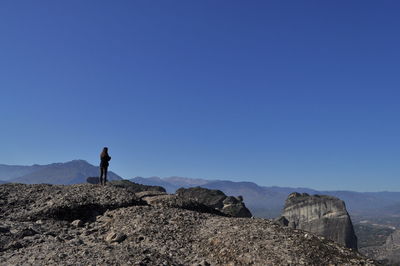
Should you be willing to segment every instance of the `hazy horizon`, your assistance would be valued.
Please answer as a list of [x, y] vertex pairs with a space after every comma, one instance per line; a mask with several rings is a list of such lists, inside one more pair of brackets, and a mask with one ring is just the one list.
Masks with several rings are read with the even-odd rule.
[[[254, 183], [262, 187], [275, 187], [284, 188], [305, 189], [309, 189], [319, 191], [341, 191], [362, 192], [360, 193], [369, 192], [373, 193], [378, 192], [400, 192], [400, 191], [383, 190], [379, 191], [363, 191], [344, 189], [337, 189], [339, 190], [321, 188], [300, 186], [283, 186], [271, 184], [262, 184], [254, 181], [248, 180], [233, 179], [225, 178], [226, 179], [220, 178], [212, 178], [192, 177], [175, 175], [169, 176], [157, 176], [153, 175], [147, 176], [132, 176], [128, 177], [122, 176], [117, 172], [113, 171], [113, 172], [121, 177], [126, 180], [137, 178], [158, 178], [164, 180], [174, 178], [180, 178], [194, 180], [199, 181], [201, 180], [206, 182], [215, 181], [219, 181], [242, 182], [249, 182]], [[82, 159], [74, 159], [69, 161], [63, 162], [53, 162], [46, 164], [32, 164], [28, 165], [16, 164], [11, 165], [7, 164], [0, 163], [0, 165], [17, 166], [30, 166], [41, 165], [39, 166], [54, 164], [62, 164], [71, 162], [76, 161], [84, 161], [92, 165], [96, 166], [96, 164], [91, 163], [86, 160]], [[1, 179], [0, 177], [0, 181], [9, 181], [12, 179]]]
[[111, 157], [110, 170], [124, 176], [181, 176], [248, 181], [267, 186], [309, 187], [327, 190], [377, 191], [389, 190], [400, 191], [400, 129], [399, 116], [400, 80], [398, 76], [400, 66], [399, 3], [368, 1], [228, 1], [68, 1], [6, 1], [0, 2], [0, 76], [2, 124], [0, 162], [6, 164], [44, 164], [68, 161], [72, 158], [82, 158], [97, 166], [102, 147], [108, 146]]

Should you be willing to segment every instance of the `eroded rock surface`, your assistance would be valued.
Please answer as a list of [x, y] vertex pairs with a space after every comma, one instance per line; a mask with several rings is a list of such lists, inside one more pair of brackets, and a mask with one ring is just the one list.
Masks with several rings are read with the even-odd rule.
[[[123, 188], [86, 185], [62, 186], [34, 185], [17, 185], [0, 185], [0, 265], [180, 265], [375, 265], [375, 262], [334, 242], [303, 231], [280, 226], [266, 219], [234, 218], [169, 207], [165, 205], [142, 205], [146, 193], [134, 194]], [[95, 201], [102, 209], [109, 209], [99, 213], [93, 219], [63, 219], [67, 217], [74, 217], [78, 214], [72, 206], [87, 206]], [[54, 208], [64, 208], [64, 216], [54, 215], [50, 206], [41, 206], [47, 201], [51, 201]], [[150, 192], [154, 194], [161, 192]]]
[[309, 195], [306, 193], [291, 193], [286, 201], [282, 215], [287, 221], [289, 227], [296, 229], [300, 229], [311, 232], [337, 242], [347, 247], [357, 250], [357, 240], [350, 217], [343, 201], [335, 197], [320, 195]]
[[88, 184], [66, 185], [60, 185], [38, 184], [33, 185], [19, 184], [5, 184], [0, 186], [0, 220], [5, 219], [16, 220], [21, 221], [47, 219], [54, 219], [71, 221], [79, 219], [84, 220], [90, 219], [100, 214], [106, 210], [135, 205], [142, 205], [146, 203], [141, 200], [133, 193], [125, 189], [118, 188], [113, 186], [95, 186]]
[[382, 246], [373, 246], [364, 248], [359, 252], [361, 252], [369, 257], [376, 259], [380, 261], [384, 261], [390, 265], [400, 265], [400, 230], [398, 229], [392, 233], [387, 239], [384, 245]]
[[214, 208], [219, 211], [227, 215], [235, 217], [252, 217], [251, 213], [246, 207], [243, 201], [243, 197], [237, 197], [229, 196], [225, 195], [222, 191], [218, 190], [214, 190], [198, 187], [191, 188], [181, 188], [176, 191], [176, 195], [184, 200], [191, 201], [195, 201], [210, 207]]
[[108, 183], [114, 186], [124, 188], [131, 192], [137, 193], [138, 192], [149, 191], [153, 191], [166, 192], [166, 191], [163, 187], [159, 186], [154, 186], [144, 185], [132, 182], [128, 180], [115, 180]]
[[197, 201], [192, 199], [180, 197], [177, 195], [172, 194], [168, 194], [164, 192], [152, 191], [146, 191], [142, 192], [136, 193], [136, 196], [143, 200], [148, 204], [154, 206], [161, 207], [176, 208], [190, 210], [205, 213], [209, 213], [223, 216], [227, 216], [227, 214], [223, 213], [217, 209], [211, 206], [208, 206]]

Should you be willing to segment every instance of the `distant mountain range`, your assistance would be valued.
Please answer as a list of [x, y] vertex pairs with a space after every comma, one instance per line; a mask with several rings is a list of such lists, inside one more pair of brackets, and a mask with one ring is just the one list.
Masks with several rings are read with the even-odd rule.
[[[29, 184], [41, 183], [56, 184], [70, 184], [85, 183], [87, 177], [94, 176], [99, 176], [99, 167], [90, 164], [86, 161], [82, 160], [74, 160], [66, 163], [56, 163], [45, 165], [19, 166], [21, 165], [8, 165], [0, 164], [0, 183], [5, 181], [8, 182], [24, 183]], [[123, 178], [110, 171], [107, 177], [111, 180], [118, 180]]]
[[353, 221], [357, 222], [363, 219], [375, 219], [378, 217], [400, 217], [400, 192], [365, 192], [343, 191], [319, 191], [307, 188], [275, 187], [277, 186], [268, 187], [260, 186], [251, 182], [236, 182], [221, 180], [214, 180], [194, 179], [179, 177], [160, 178], [156, 177], [145, 178], [141, 177], [135, 177], [130, 181], [146, 185], [158, 185], [164, 187], [168, 192], [173, 193], [180, 187], [188, 187], [199, 186], [211, 189], [217, 189], [222, 191], [228, 195], [242, 195], [246, 205], [255, 216], [270, 218], [276, 217], [280, 214], [288, 195], [293, 192], [328, 195], [337, 197], [345, 201], [348, 210], [352, 217]]
[[[166, 178], [154, 177], [145, 178], [141, 177], [136, 177], [130, 180], [139, 184], [161, 186], [165, 188], [169, 193], [174, 193], [179, 187], [191, 187], [200, 186], [205, 188], [222, 190], [225, 194], [235, 196], [242, 195], [247, 206], [255, 216], [260, 217], [272, 218], [280, 215], [287, 197], [290, 193], [295, 192], [314, 194], [321, 194], [335, 196], [345, 201], [348, 210], [354, 222], [358, 222], [364, 219], [371, 219], [383, 221], [392, 221], [391, 225], [397, 222], [400, 227], [400, 192], [371, 192], [335, 191], [319, 191], [307, 188], [275, 187], [277, 186], [270, 187], [260, 186], [251, 182], [237, 182], [222, 180], [216, 180], [194, 179], [174, 176]], [[66, 163], [56, 163], [45, 165], [19, 166], [21, 165], [8, 165], [0, 164], [0, 184], [6, 182], [15, 182], [31, 184], [36, 183], [63, 184], [68, 184], [85, 183], [88, 176], [99, 176], [99, 168], [83, 160], [74, 160]], [[114, 180], [123, 179], [113, 172], [109, 172], [109, 179]]]

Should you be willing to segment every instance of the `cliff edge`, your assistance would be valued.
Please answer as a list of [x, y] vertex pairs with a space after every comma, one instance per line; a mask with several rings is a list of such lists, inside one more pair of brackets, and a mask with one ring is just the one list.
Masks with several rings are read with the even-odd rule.
[[322, 195], [310, 195], [306, 193], [301, 194], [296, 192], [289, 195], [285, 203], [284, 209], [282, 214], [283, 218], [287, 220], [287, 225], [294, 229], [300, 229], [314, 233], [353, 249], [357, 251], [357, 240], [350, 217], [343, 201], [335, 197]]

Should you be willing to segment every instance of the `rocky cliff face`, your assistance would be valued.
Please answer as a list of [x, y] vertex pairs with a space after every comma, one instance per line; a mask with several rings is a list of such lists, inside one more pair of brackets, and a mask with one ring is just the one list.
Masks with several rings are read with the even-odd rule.
[[193, 210], [182, 209], [178, 204], [171, 206], [155, 204], [161, 199], [157, 196], [173, 196], [160, 191], [154, 191], [134, 193], [123, 187], [107, 186], [96, 186], [88, 184], [64, 186], [56, 185], [36, 185], [6, 184], [0, 186], [0, 265], [184, 265], [375, 265], [374, 261], [333, 242], [303, 231], [280, 226], [273, 222], [265, 219], [237, 218], [228, 217], [202, 212], [193, 205]]
[[369, 257], [382, 261], [390, 265], [400, 265], [400, 231], [399, 229], [395, 231], [387, 238], [387, 239], [384, 245], [380, 246], [375, 246], [364, 248], [360, 251]]
[[337, 198], [329, 196], [315, 195], [311, 196], [306, 193], [291, 193], [286, 201], [282, 215], [287, 221], [288, 226], [292, 228], [305, 230], [327, 238], [350, 248], [357, 250], [357, 240], [349, 214], [347, 212], [344, 202]]

